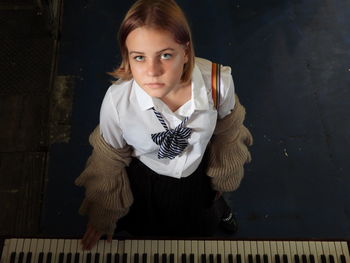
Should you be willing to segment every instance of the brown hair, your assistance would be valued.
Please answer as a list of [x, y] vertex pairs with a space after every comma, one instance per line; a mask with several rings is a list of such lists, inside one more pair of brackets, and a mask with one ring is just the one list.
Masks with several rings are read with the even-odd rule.
[[137, 28], [144, 26], [148, 26], [152, 28], [163, 30], [173, 33], [176, 42], [185, 46], [188, 42], [187, 50], [188, 54], [188, 61], [184, 66], [183, 73], [180, 80], [185, 83], [191, 80], [191, 77], [194, 65], [194, 59], [195, 57], [191, 34], [191, 31], [184, 13], [174, 0], [138, 0], [130, 8], [121, 24], [118, 35], [118, 37], [122, 61], [119, 67], [112, 72], [108, 73], [112, 76], [124, 80], [129, 80], [133, 77], [130, 68], [128, 56], [128, 51], [126, 45], [126, 39], [130, 32]]

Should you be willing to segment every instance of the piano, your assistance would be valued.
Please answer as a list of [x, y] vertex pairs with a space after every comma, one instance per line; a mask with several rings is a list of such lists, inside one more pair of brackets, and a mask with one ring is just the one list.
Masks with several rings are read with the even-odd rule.
[[348, 242], [344, 241], [269, 241], [235, 240], [137, 240], [136, 239], [114, 240], [111, 243], [101, 239], [91, 251], [83, 251], [80, 246], [80, 240], [74, 239], [47, 239], [13, 238], [4, 240], [0, 263], [83, 263], [87, 262], [94, 263], [188, 263], [350, 263]]

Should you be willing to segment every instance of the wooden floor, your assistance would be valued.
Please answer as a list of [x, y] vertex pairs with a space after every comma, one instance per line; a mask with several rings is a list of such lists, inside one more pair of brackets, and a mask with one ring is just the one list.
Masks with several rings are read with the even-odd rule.
[[35, 236], [40, 233], [40, 219], [43, 196], [45, 189], [47, 160], [49, 145], [49, 115], [53, 68], [55, 60], [54, 52], [56, 43], [46, 25], [44, 18], [35, 9], [11, 10], [0, 6], [0, 212], [0, 236], [8, 237], [15, 236]]

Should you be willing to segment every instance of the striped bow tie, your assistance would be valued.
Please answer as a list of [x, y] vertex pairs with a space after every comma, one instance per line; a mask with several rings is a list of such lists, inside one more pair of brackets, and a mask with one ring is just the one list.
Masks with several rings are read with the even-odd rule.
[[192, 130], [191, 128], [184, 127], [189, 117], [187, 117], [174, 129], [169, 129], [164, 120], [161, 113], [152, 108], [155, 114], [162, 125], [166, 131], [153, 134], [151, 134], [152, 140], [158, 145], [160, 145], [160, 148], [158, 152], [158, 159], [166, 158], [173, 159], [182, 152], [187, 146], [189, 141], [187, 141], [191, 134]]

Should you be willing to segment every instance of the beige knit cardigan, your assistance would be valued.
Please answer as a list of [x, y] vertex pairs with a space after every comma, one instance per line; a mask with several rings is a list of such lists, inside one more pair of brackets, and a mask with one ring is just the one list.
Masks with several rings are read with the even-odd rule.
[[[128, 213], [129, 209], [133, 202], [133, 197], [125, 167], [129, 165], [131, 161], [132, 148], [127, 145], [123, 148], [119, 149], [115, 149], [106, 143], [100, 133], [99, 125], [90, 135], [89, 141], [93, 148], [92, 154], [88, 159], [84, 170], [81, 174], [75, 181], [76, 186], [84, 186], [86, 190], [85, 194], [85, 198], [79, 210], [80, 214], [89, 216], [89, 224], [99, 231], [103, 234], [113, 234], [118, 220]], [[251, 156], [247, 148], [253, 144], [252, 135], [243, 123], [245, 116], [245, 109], [240, 103], [236, 94], [235, 97], [235, 106], [231, 113], [222, 119], [218, 119], [214, 134], [209, 144], [209, 161], [207, 174], [211, 179], [213, 189], [222, 192], [233, 191], [238, 188], [243, 177], [244, 171], [244, 164], [251, 161]]]

